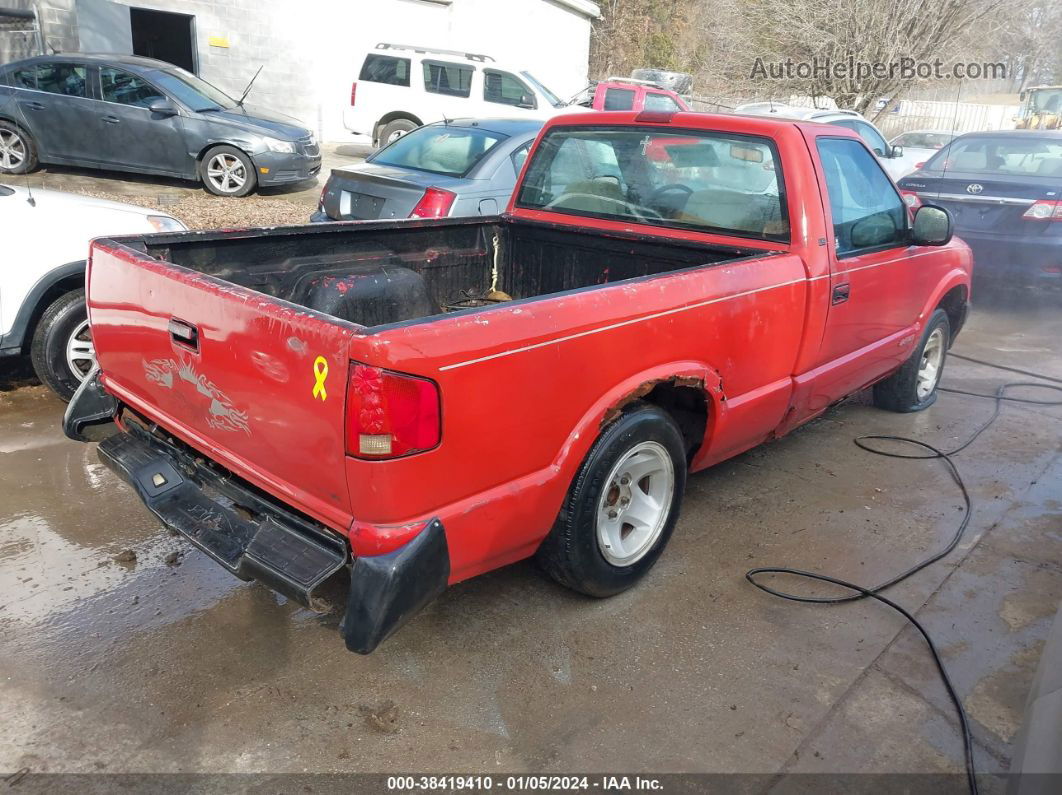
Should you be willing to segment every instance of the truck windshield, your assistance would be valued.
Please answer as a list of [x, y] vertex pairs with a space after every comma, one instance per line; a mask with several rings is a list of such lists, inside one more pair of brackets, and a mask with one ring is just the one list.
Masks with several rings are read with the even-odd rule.
[[521, 76], [534, 86], [545, 98], [553, 107], [558, 108], [564, 107], [566, 103], [528, 71], [521, 71]]
[[460, 177], [468, 174], [490, 149], [509, 136], [478, 128], [429, 125], [410, 132], [369, 158], [370, 163], [408, 168], [450, 176]]
[[787, 242], [789, 231], [782, 178], [775, 146], [768, 139], [736, 134], [637, 127], [593, 128], [557, 127], [539, 143], [516, 202], [519, 207], [668, 227], [683, 228]]

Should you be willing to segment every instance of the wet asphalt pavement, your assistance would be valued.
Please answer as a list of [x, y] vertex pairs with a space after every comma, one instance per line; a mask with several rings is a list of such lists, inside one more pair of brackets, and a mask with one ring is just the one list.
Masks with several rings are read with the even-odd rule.
[[[255, 584], [242, 583], [158, 524], [129, 489], [97, 460], [95, 446], [66, 441], [59, 428], [63, 404], [8, 360], [0, 367], [0, 771], [64, 772], [609, 771], [799, 772], [959, 772], [964, 761], [955, 717], [920, 637], [897, 615], [872, 602], [818, 608], [782, 602], [753, 589], [742, 577], [750, 566], [783, 565], [823, 571], [871, 586], [946, 542], [963, 513], [961, 498], [940, 462], [903, 462], [870, 455], [851, 443], [859, 434], [901, 434], [953, 447], [992, 411], [991, 401], [946, 394], [923, 414], [895, 415], [852, 400], [791, 435], [691, 478], [682, 516], [668, 550], [641, 586], [600, 602], [569, 593], [524, 562], [454, 587], [369, 657], [345, 652], [333, 618], [316, 616]], [[1062, 409], [1008, 404], [998, 422], [957, 459], [976, 505], [969, 532], [952, 555], [888, 593], [920, 616], [937, 640], [973, 723], [979, 769], [1006, 771], [1040, 649], [1062, 593]], [[1055, 306], [977, 308], [956, 351], [1062, 377], [1062, 310]], [[1002, 380], [1028, 380], [951, 359], [943, 380], [947, 386], [991, 393]], [[131, 548], [136, 561], [114, 560]]]

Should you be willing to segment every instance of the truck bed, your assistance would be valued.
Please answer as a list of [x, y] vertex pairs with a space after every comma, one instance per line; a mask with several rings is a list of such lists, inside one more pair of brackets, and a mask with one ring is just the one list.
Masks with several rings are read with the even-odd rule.
[[172, 263], [366, 328], [424, 319], [458, 311], [472, 311], [511, 301], [530, 299], [698, 266], [710, 266], [765, 252], [759, 250], [668, 241], [637, 234], [607, 236], [595, 231], [505, 218], [413, 222], [382, 222], [215, 233], [189, 233], [118, 241], [160, 261]]

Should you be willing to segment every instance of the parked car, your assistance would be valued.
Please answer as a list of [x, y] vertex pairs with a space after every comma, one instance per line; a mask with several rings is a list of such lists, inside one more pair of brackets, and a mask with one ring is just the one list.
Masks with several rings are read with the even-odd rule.
[[[600, 598], [633, 586], [658, 560], [675, 526], [687, 475], [791, 430], [851, 393], [873, 384], [876, 405], [895, 411], [920, 411], [933, 403], [948, 348], [964, 323], [971, 267], [970, 249], [952, 236], [948, 211], [927, 204], [912, 215], [869, 147], [849, 129], [773, 119], [688, 113], [651, 116], [627, 112], [554, 118], [540, 132], [506, 214], [489, 218], [439, 218], [96, 240], [87, 299], [101, 370], [79, 390], [64, 420], [72, 439], [100, 438], [100, 457], [133, 487], [155, 514], [238, 576], [257, 579], [309, 606], [323, 587], [350, 582], [342, 631], [349, 649], [367, 653], [450, 584], [532, 555], [563, 585]], [[747, 171], [748, 180], [715, 176], [723, 166]], [[773, 177], [774, 190], [761, 188], [762, 174]]]
[[566, 104], [528, 70], [499, 64], [491, 56], [457, 51], [381, 43], [365, 55], [358, 77], [351, 85], [349, 104], [344, 111], [345, 128], [356, 135], [370, 136], [374, 146], [384, 146], [422, 125], [451, 118], [498, 117], [498, 113], [542, 121], [567, 110]]
[[917, 170], [943, 147], [956, 137], [956, 133], [942, 130], [913, 130], [901, 134], [895, 137], [889, 142], [891, 146], [897, 146], [902, 147], [905, 159], [913, 161], [912, 170]]
[[938, 152], [916, 172], [898, 182], [910, 206], [917, 207], [926, 201], [944, 206], [954, 215], [957, 232], [972, 248], [979, 278], [1013, 285], [1062, 286], [1062, 131], [1023, 130], [1019, 131], [977, 132], [960, 135]]
[[99, 236], [185, 230], [184, 224], [171, 216], [155, 210], [68, 193], [4, 185], [0, 183], [0, 303], [0, 357], [29, 356], [38, 377], [67, 401], [96, 362], [85, 306], [85, 261], [91, 239]]
[[677, 93], [649, 81], [624, 78], [611, 77], [607, 80], [594, 82], [572, 99], [570, 104], [600, 111], [643, 110], [665, 112], [690, 111], [691, 109]]
[[540, 120], [502, 119], [461, 119], [427, 125], [413, 131], [370, 155], [364, 163], [333, 170], [322, 193], [318, 209], [311, 217], [312, 222], [446, 216], [497, 215], [505, 208], [531, 145], [542, 125]]
[[915, 159], [899, 146], [890, 146], [881, 132], [870, 122], [854, 110], [826, 110], [768, 102], [757, 102], [740, 106], [735, 109], [735, 113], [760, 115], [803, 120], [833, 125], [852, 130], [860, 136], [881, 160], [883, 166], [893, 179], [897, 180], [914, 170]]
[[199, 181], [214, 195], [245, 197], [255, 189], [312, 179], [320, 171], [321, 155], [313, 133], [289, 116], [247, 106], [187, 71], [161, 61], [135, 56], [78, 54], [37, 57], [0, 66], [0, 173], [19, 174], [30, 172], [43, 163], [161, 175]]

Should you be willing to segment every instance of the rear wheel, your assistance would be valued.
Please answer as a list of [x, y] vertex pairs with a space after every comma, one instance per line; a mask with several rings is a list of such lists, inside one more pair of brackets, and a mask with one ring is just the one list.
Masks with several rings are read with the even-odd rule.
[[230, 146], [218, 146], [209, 150], [204, 156], [200, 164], [200, 176], [206, 189], [215, 195], [231, 197], [243, 197], [252, 192], [256, 185], [257, 179], [254, 167], [249, 157], [240, 150]]
[[654, 564], [670, 539], [678, 514], [686, 479], [685, 447], [681, 433], [670, 416], [656, 406], [639, 403], [603, 432], [588, 454], [570, 488], [556, 524], [537, 552], [537, 559], [546, 572], [563, 585], [589, 595], [601, 597], [614, 595], [634, 585]]
[[0, 173], [15, 174], [21, 174], [33, 171], [38, 164], [37, 148], [31, 136], [21, 128], [9, 122], [0, 121]]
[[380, 147], [386, 146], [418, 127], [417, 123], [407, 118], [399, 118], [393, 120], [382, 126], [379, 136], [378, 143]]
[[80, 384], [97, 363], [87, 316], [84, 289], [79, 289], [64, 294], [51, 303], [37, 324], [31, 344], [31, 358], [34, 369], [39, 378], [65, 401], [69, 401]]
[[910, 412], [919, 411], [929, 407], [936, 401], [938, 387], [942, 374], [950, 341], [950, 325], [947, 314], [941, 309], [937, 309], [931, 316], [915, 352], [896, 373], [875, 385], [873, 389], [873, 399], [875, 406], [897, 412]]

